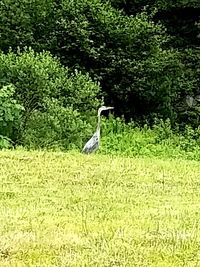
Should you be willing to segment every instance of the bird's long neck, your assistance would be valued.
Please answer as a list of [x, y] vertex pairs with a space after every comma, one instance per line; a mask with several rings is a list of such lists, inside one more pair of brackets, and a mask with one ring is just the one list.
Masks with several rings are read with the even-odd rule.
[[101, 131], [100, 130], [101, 116], [101, 111], [98, 111], [98, 118], [97, 127], [97, 131]]

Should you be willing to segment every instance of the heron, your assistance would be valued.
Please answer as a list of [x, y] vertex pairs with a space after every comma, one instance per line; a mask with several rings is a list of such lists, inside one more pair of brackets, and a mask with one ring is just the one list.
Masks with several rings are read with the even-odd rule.
[[99, 148], [100, 142], [100, 128], [101, 116], [101, 112], [107, 110], [113, 109], [115, 107], [109, 107], [111, 106], [105, 107], [107, 106], [103, 106], [98, 109], [98, 120], [96, 132], [93, 135], [85, 145], [83, 148], [82, 153], [89, 154], [94, 152]]

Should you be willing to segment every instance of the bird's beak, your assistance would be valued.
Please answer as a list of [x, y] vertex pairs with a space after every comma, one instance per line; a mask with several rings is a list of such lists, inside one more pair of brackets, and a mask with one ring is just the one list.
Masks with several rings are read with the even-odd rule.
[[107, 107], [107, 109], [114, 109], [114, 107]]

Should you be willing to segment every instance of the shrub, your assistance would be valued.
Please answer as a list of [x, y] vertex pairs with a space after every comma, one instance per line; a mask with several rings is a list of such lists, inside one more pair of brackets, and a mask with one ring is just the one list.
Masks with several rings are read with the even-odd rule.
[[5, 136], [0, 135], [0, 149], [7, 149], [12, 147], [12, 140], [8, 138]]
[[56, 26], [55, 38], [61, 49], [57, 50], [56, 54], [61, 58], [63, 63], [72, 66], [76, 65], [78, 68], [87, 70], [91, 76], [97, 78], [101, 83], [105, 96], [106, 102], [111, 102], [116, 108], [117, 115], [125, 115], [127, 119], [145, 116], [149, 118], [152, 113], [157, 114], [166, 119], [168, 117], [175, 120], [177, 111], [174, 106], [179, 97], [180, 91], [184, 90], [187, 86], [186, 80], [182, 79], [183, 73], [183, 67], [178, 53], [170, 49], [165, 48], [168, 38], [166, 31], [162, 25], [154, 23], [151, 16], [144, 12], [134, 17], [130, 17], [126, 16], [121, 12], [111, 7], [109, 3], [103, 3], [100, 1], [83, 0], [81, 3], [79, 0], [71, 1], [67, 0], [62, 2], [62, 17], [57, 21]]
[[11, 47], [16, 53], [17, 47], [23, 48], [26, 46], [31, 46], [36, 50], [42, 51], [43, 49], [47, 49], [48, 45], [49, 45], [50, 35], [55, 24], [55, 11], [56, 1], [50, 0], [38, 0], [32, 1], [22, 0], [18, 1], [12, 0], [1, 0], [0, 9], [0, 29], [1, 35], [0, 50], [7, 52]]
[[18, 138], [18, 134], [21, 123], [22, 116], [22, 112], [25, 108], [20, 104], [16, 102], [18, 101], [14, 99], [13, 96], [15, 92], [15, 89], [13, 85], [6, 85], [8, 86], [3, 86], [0, 90], [0, 129], [1, 143], [0, 147], [6, 146], [7, 147], [10, 142], [10, 139], [15, 140]]
[[[10, 46], [16, 51], [17, 47], [31, 46], [38, 51], [47, 50], [58, 57], [65, 66], [89, 72], [91, 77], [100, 80], [106, 101], [114, 105], [117, 115], [125, 115], [127, 119], [145, 116], [150, 117], [156, 113], [165, 119], [169, 117], [175, 120], [177, 112], [175, 104], [179, 99], [180, 92], [188, 87], [182, 80], [183, 71], [178, 54], [170, 49], [166, 49], [167, 36], [166, 31], [161, 25], [153, 22], [153, 17], [144, 12], [135, 16], [126, 16], [118, 10], [112, 7], [108, 1], [95, 0], [64, 0], [59, 2], [51, 0], [45, 1], [33, 1], [31, 9], [28, 0], [23, 0], [18, 3], [12, 0], [4, 0], [4, 5], [0, 5], [0, 11], [2, 15], [2, 21], [1, 25], [3, 38], [2, 47], [6, 52]], [[51, 85], [47, 82], [46, 72], [40, 73], [41, 77], [36, 77], [41, 64], [34, 60], [36, 78], [40, 85], [34, 84], [34, 88], [44, 89], [43, 83], [47, 84], [47, 90]], [[34, 101], [32, 97], [28, 104], [32, 106]], [[47, 55], [41, 54], [43, 58], [47, 61]], [[30, 63], [28, 58], [25, 66]], [[27, 79], [22, 74], [21, 79]], [[53, 69], [49, 77], [54, 74]], [[33, 93], [37, 99], [38, 94]], [[29, 85], [26, 89], [30, 92]], [[13, 21], [13, 15], [17, 17]], [[54, 60], [52, 67], [56, 65]], [[32, 68], [30, 75], [34, 73]]]
[[193, 129], [187, 125], [181, 135], [178, 131], [172, 130], [171, 124], [169, 120], [164, 121], [162, 120], [157, 120], [152, 128], [147, 125], [143, 127], [139, 127], [133, 122], [126, 124], [123, 120], [119, 119], [115, 119], [112, 117], [108, 120], [103, 120], [102, 125], [102, 144], [100, 150], [101, 153], [118, 154], [128, 156], [151, 156], [165, 158], [179, 158], [200, 160], [200, 153], [199, 149], [200, 143], [200, 128]]
[[179, 122], [184, 125], [186, 124], [190, 125], [194, 128], [198, 127], [200, 122], [200, 95], [199, 91], [200, 85], [200, 51], [197, 47], [192, 49], [185, 49], [182, 53], [182, 60], [185, 66], [184, 73], [185, 77], [187, 80], [189, 85], [186, 90], [182, 91], [180, 95], [180, 101], [176, 104], [179, 111]]
[[45, 99], [51, 97], [62, 98], [64, 105], [70, 105], [74, 104], [75, 108], [84, 110], [90, 108], [96, 108], [98, 101], [94, 99], [99, 92], [99, 87], [95, 82], [94, 84], [88, 75], [83, 75], [77, 71], [73, 74], [69, 74], [68, 69], [62, 66], [57, 58], [51, 56], [49, 52], [36, 53], [31, 49], [27, 49], [23, 52], [18, 51], [17, 54], [11, 52], [7, 54], [0, 53], [0, 86], [10, 83], [14, 84], [16, 91], [15, 96], [23, 104], [26, 109], [26, 112], [30, 112], [36, 109], [44, 107]]
[[24, 145], [30, 148], [51, 148], [70, 149], [75, 148], [80, 149], [83, 145], [82, 141], [91, 131], [91, 124], [84, 117], [81, 113], [73, 109], [73, 106], [64, 107], [59, 104], [58, 100], [52, 99], [46, 102], [46, 111], [37, 111], [33, 112], [28, 123], [27, 128], [24, 133]]
[[[56, 129], [56, 137], [58, 140], [62, 139], [65, 131], [65, 136], [68, 140], [72, 139], [72, 134], [68, 136], [70, 127], [75, 128], [75, 124], [77, 123], [77, 132], [78, 130], [78, 126], [83, 125], [85, 120], [88, 123], [93, 123], [92, 119], [98, 107], [100, 102], [97, 98], [100, 91], [99, 84], [92, 82], [92, 81], [88, 74], [83, 75], [79, 71], [69, 74], [68, 69], [62, 66], [58, 59], [52, 57], [49, 52], [36, 53], [31, 49], [22, 52], [18, 51], [18, 53], [9, 52], [8, 54], [0, 53], [0, 87], [10, 83], [14, 84], [15, 90], [13, 94], [14, 99], [24, 107], [25, 111], [23, 114], [23, 132], [27, 133], [30, 137], [25, 137], [24, 133], [21, 141], [23, 145], [23, 137], [27, 144], [29, 138], [29, 146], [30, 144], [31, 136], [37, 136], [42, 134], [48, 139], [48, 135], [45, 135], [45, 131], [50, 131], [50, 123], [54, 124], [58, 123], [63, 129]], [[38, 141], [38, 147], [42, 142]], [[49, 102], [53, 101], [52, 107]], [[65, 125], [62, 124], [62, 120], [64, 120]], [[68, 144], [65, 141], [65, 144], [68, 148]], [[33, 130], [33, 135], [29, 132]], [[82, 122], [79, 121], [79, 117], [81, 118]], [[72, 143], [74, 142], [75, 138], [73, 138]], [[46, 140], [47, 144], [50, 140]], [[39, 126], [36, 126], [36, 121]], [[55, 105], [56, 102], [60, 103]]]

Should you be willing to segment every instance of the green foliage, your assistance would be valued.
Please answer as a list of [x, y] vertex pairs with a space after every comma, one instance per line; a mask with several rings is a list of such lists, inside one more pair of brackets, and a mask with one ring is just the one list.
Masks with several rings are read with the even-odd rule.
[[[67, 4], [64, 7], [65, 12], [70, 16], [66, 15], [65, 23], [71, 27], [71, 20], [76, 22], [77, 31], [68, 31], [73, 33], [73, 39], [78, 41], [80, 34], [82, 42], [78, 45], [79, 52], [78, 58], [84, 58], [79, 64], [83, 67], [90, 71], [91, 75], [95, 77], [97, 76], [101, 82], [106, 98], [107, 103], [112, 101], [118, 115], [122, 114], [129, 118], [151, 117], [156, 115], [165, 118], [169, 118], [174, 121], [179, 119], [179, 107], [182, 101], [182, 95], [186, 95], [187, 91], [194, 87], [193, 80], [186, 75], [186, 62], [181, 61], [182, 55], [166, 47], [169, 41], [164, 28], [159, 24], [153, 22], [154, 13], [150, 17], [144, 12], [134, 17], [128, 17], [117, 11], [110, 8], [109, 4], [100, 4], [97, 0], [93, 5], [89, 5], [89, 0], [81, 2], [81, 8], [79, 1], [75, 1], [71, 2], [71, 6]], [[78, 28], [80, 27], [80, 23], [84, 26], [84, 30], [79, 34]], [[62, 52], [67, 52], [64, 48]], [[75, 62], [80, 62], [77, 58]], [[66, 20], [69, 16], [70, 20]], [[196, 71], [192, 70], [193, 74]]]
[[[46, 3], [35, 1], [30, 12], [28, 1], [24, 0], [17, 4], [9, 0], [4, 0], [6, 5], [2, 5], [2, 12], [5, 22], [2, 30], [5, 42], [1, 45], [4, 51], [8, 50], [8, 43], [16, 50], [18, 46], [22, 47], [31, 45], [34, 49], [42, 51], [43, 49], [48, 50], [59, 58], [64, 65], [84, 71], [88, 71], [93, 78], [98, 79], [101, 83], [106, 102], [112, 103], [116, 108], [118, 115], [124, 114], [127, 118], [131, 118], [145, 116], [153, 112], [159, 114], [165, 118], [169, 117], [173, 119], [175, 115], [174, 102], [177, 101], [178, 90], [183, 87], [181, 80], [182, 72], [178, 55], [174, 52], [167, 49], [163, 50], [162, 47], [166, 44], [167, 36], [163, 27], [159, 24], [155, 24], [152, 20], [152, 16], [149, 16], [144, 12], [134, 17], [129, 17], [112, 7], [110, 3], [97, 0], [73, 0], [62, 0], [58, 6], [54, 0], [48, 0]], [[53, 85], [48, 83], [55, 71], [49, 75], [50, 79], [47, 79], [45, 70], [39, 77], [35, 77], [35, 80], [40, 80], [39, 84], [34, 84], [34, 90], [29, 90], [30, 83], [26, 84], [27, 90], [33, 92], [36, 99], [39, 95], [34, 91], [39, 87], [44, 94], [49, 93], [48, 90], [52, 92], [51, 85]], [[15, 29], [11, 14], [19, 14], [16, 23], [18, 28], [19, 34], [15, 31], [10, 34], [6, 27], [10, 29]], [[14, 11], [7, 14], [6, 11], [8, 7]], [[38, 63], [37, 58], [33, 64], [37, 67]], [[46, 57], [47, 61], [48, 54], [36, 57]], [[24, 66], [29, 65], [29, 58]], [[35, 105], [30, 100], [28, 105]], [[41, 99], [36, 100], [41, 104]], [[36, 76], [39, 70], [35, 70]], [[34, 102], [32, 96], [29, 98]], [[48, 63], [52, 62], [51, 58]], [[43, 34], [39, 34], [40, 30]], [[64, 87], [60, 90], [64, 91]]]
[[52, 58], [49, 53], [35, 53], [32, 49], [24, 52], [17, 51], [19, 52], [16, 54], [12, 52], [5, 54], [1, 53], [0, 56], [0, 81], [1, 85], [12, 82], [15, 86], [16, 90], [16, 98], [23, 104], [25, 108], [28, 113], [37, 108], [41, 108], [44, 103], [44, 99], [51, 96], [55, 96], [59, 95], [61, 85], [63, 85], [61, 80], [65, 74], [67, 77], [67, 71], [59, 64], [58, 60]]
[[0, 149], [8, 149], [12, 147], [12, 143], [11, 139], [7, 138], [6, 136], [0, 135]]
[[91, 125], [88, 121], [84, 119], [84, 114], [82, 114], [76, 110], [74, 110], [72, 106], [67, 107], [63, 107], [57, 100], [53, 99], [46, 102], [46, 108], [45, 112], [39, 111], [33, 112], [27, 125], [27, 129], [24, 133], [24, 145], [27, 147], [36, 149], [37, 148], [57, 148], [64, 149], [81, 148], [83, 144], [82, 143], [83, 138], [90, 133], [91, 129]]
[[9, 143], [9, 138], [14, 139], [18, 138], [17, 137], [18, 130], [19, 128], [21, 123], [22, 111], [24, 111], [24, 107], [20, 104], [17, 101], [14, 97], [15, 89], [13, 85], [6, 85], [8, 86], [3, 86], [0, 90], [0, 129], [1, 143], [0, 147], [7, 147]]
[[[83, 75], [80, 71], [76, 71], [70, 75], [67, 68], [63, 67], [56, 58], [52, 57], [49, 52], [37, 53], [30, 49], [23, 52], [18, 51], [18, 54], [11, 52], [7, 54], [0, 53], [0, 86], [11, 83], [15, 85], [15, 92], [11, 91], [16, 100], [12, 100], [17, 111], [17, 101], [23, 105], [25, 112], [23, 113], [20, 142], [31, 146], [31, 141], [33, 146], [38, 146], [54, 142], [56, 138], [61, 146], [69, 147], [69, 144], [76, 144], [81, 141], [77, 134], [79, 130], [89, 125], [93, 124], [93, 116], [96, 112], [99, 102], [97, 99], [100, 89], [98, 84], [93, 82], [87, 74]], [[4, 135], [8, 136], [8, 130], [6, 127]], [[51, 129], [51, 125], [54, 125], [56, 129]], [[65, 139], [69, 141], [62, 141]]]
[[[65, 15], [60, 22], [57, 30], [63, 34], [57, 34], [57, 42], [62, 48], [58, 55], [64, 63], [70, 66], [76, 64], [79, 68], [83, 68], [89, 71], [92, 77], [96, 77], [100, 80], [105, 96], [106, 102], [112, 101], [117, 110], [118, 115], [124, 114], [128, 119], [138, 116], [146, 116], [153, 112], [157, 113], [166, 118], [174, 116], [174, 102], [177, 100], [178, 90], [183, 87], [183, 81], [179, 78], [183, 75], [181, 62], [178, 54], [170, 50], [162, 49], [167, 40], [167, 36], [163, 27], [159, 24], [155, 24], [149, 16], [144, 12], [134, 17], [128, 17], [113, 8], [108, 4], [103, 4], [99, 1], [92, 2], [89, 0], [79, 1], [63, 1], [63, 11]], [[68, 54], [73, 55], [73, 59], [67, 56]]]
[[[178, 51], [172, 49], [175, 39], [183, 46], [177, 32], [173, 31], [179, 11], [175, 10], [175, 22], [169, 27], [173, 16], [169, 16], [165, 19], [162, 11], [166, 9], [168, 13], [174, 7], [182, 8], [190, 6], [197, 9], [199, 5], [196, 1], [181, 0], [177, 1], [149, 0], [124, 1], [118, 0], [103, 1], [99, 0], [64, 0], [60, 1], [48, 0], [37, 0], [32, 3], [28, 0], [22, 0], [17, 2], [13, 0], [2, 0], [0, 6], [0, 27], [1, 37], [0, 50], [4, 51], [0, 56], [0, 87], [13, 83], [16, 89], [14, 98], [25, 107], [26, 114], [23, 119], [25, 130], [30, 121], [45, 115], [47, 102], [52, 99], [58, 100], [59, 108], [77, 110], [83, 120], [91, 124], [90, 117], [99, 105], [98, 97], [102, 94], [105, 98], [105, 102], [113, 105], [117, 116], [124, 115], [127, 120], [152, 121], [155, 116], [164, 119], [170, 118], [173, 125], [176, 121], [184, 124], [189, 121], [194, 128], [198, 126], [199, 120], [199, 107], [195, 106], [190, 109], [185, 105], [185, 99], [188, 93], [195, 96], [199, 87], [199, 51], [193, 39], [191, 41], [192, 49], [186, 51], [185, 48]], [[196, 33], [198, 29], [198, 22], [194, 25], [187, 24], [187, 31]], [[100, 82], [102, 87], [101, 93], [97, 84], [92, 82], [91, 78]], [[26, 47], [32, 47], [32, 49], [24, 49]], [[161, 13], [161, 17], [155, 17]], [[88, 73], [85, 77], [82, 73]], [[9, 52], [10, 47], [13, 52]]]
[[[166, 1], [164, 0], [136, 0], [132, 1], [116, 0], [109, 0], [112, 6], [118, 9], [122, 9], [127, 15], [133, 14], [131, 15], [138, 13], [142, 11], [142, 9], [149, 7], [150, 8], [157, 8], [160, 10], [170, 10], [174, 8], [182, 8], [189, 7], [196, 8], [200, 8], [200, 4], [198, 0], [175, 0], [177, 1], [171, 0]], [[103, 0], [106, 1], [108, 0]]]
[[174, 1], [172, 0], [168, 1], [162, 0], [156, 0], [155, 3], [156, 1], [156, 6], [157, 6], [161, 9], [167, 9], [178, 8], [176, 7], [180, 8], [189, 7], [199, 8], [200, 6], [200, 4], [198, 0], [178, 0]]
[[53, 97], [60, 99], [62, 99], [64, 105], [73, 105], [77, 109], [83, 110], [96, 107], [98, 105], [98, 101], [94, 99], [97, 95], [99, 91], [99, 86], [95, 83], [93, 83], [88, 75], [83, 75], [79, 72], [76, 71], [74, 74], [70, 75], [67, 68], [63, 67], [60, 63], [58, 59], [52, 57], [49, 52], [36, 53], [31, 49], [16, 53], [11, 52], [7, 54], [1, 53], [0, 56], [0, 85], [2, 86], [12, 82], [16, 89], [16, 98], [24, 105], [26, 112], [30, 113], [36, 109], [43, 109], [46, 99]]
[[16, 51], [18, 47], [23, 48], [26, 46], [32, 46], [34, 49], [42, 51], [43, 49], [47, 49], [49, 42], [50, 34], [55, 22], [54, 15], [56, 3], [52, 0], [34, 0], [36, 1], [22, 0], [18, 1], [12, 0], [1, 0], [0, 9], [0, 29], [1, 35], [0, 50], [8, 51], [10, 47]]
[[[199, 90], [200, 86], [200, 48], [195, 48], [197, 49], [185, 49], [182, 53], [182, 61], [185, 66], [184, 73], [186, 80], [187, 78], [188, 84], [187, 89], [181, 92], [180, 97], [180, 101], [176, 103], [177, 109], [179, 113], [179, 124], [183, 124], [183, 125], [187, 124], [192, 126], [195, 128], [199, 126], [200, 120], [200, 97], [199, 99], [200, 94]], [[189, 99], [189, 102], [186, 100]]]
[[170, 121], [156, 120], [152, 128], [146, 125], [142, 128], [131, 122], [127, 124], [122, 120], [118, 118], [116, 120], [111, 117], [109, 120], [103, 121], [102, 138], [101, 153], [118, 154], [128, 156], [143, 156], [165, 158], [180, 158], [200, 160], [200, 153], [199, 149], [200, 143], [200, 127], [196, 128], [195, 130], [188, 126], [186, 126], [184, 131], [180, 135], [178, 128], [175, 132], [172, 128]]

